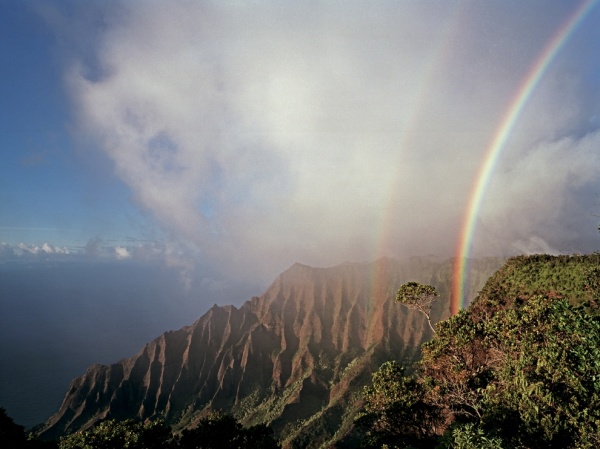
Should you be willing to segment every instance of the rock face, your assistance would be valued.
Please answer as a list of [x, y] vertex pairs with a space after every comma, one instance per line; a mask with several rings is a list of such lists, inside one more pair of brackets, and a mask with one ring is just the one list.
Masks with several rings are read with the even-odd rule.
[[[135, 356], [110, 365], [94, 365], [82, 376], [73, 380], [58, 412], [48, 420], [41, 433], [42, 437], [51, 438], [89, 426], [104, 418], [142, 418], [164, 415], [168, 420], [181, 426], [191, 425], [209, 410], [221, 410], [231, 413], [246, 424], [266, 423], [271, 425], [287, 447], [326, 447], [348, 435], [354, 414], [360, 405], [360, 390], [370, 379], [371, 373], [384, 361], [392, 359], [410, 362], [417, 358], [419, 345], [431, 337], [431, 331], [422, 315], [394, 302], [395, 291], [403, 282], [414, 281], [434, 285], [441, 295], [432, 312], [433, 322], [445, 318], [449, 315], [452, 262], [421, 258], [402, 261], [383, 259], [367, 264], [345, 264], [330, 268], [314, 268], [296, 264], [280, 275], [262, 296], [254, 297], [239, 308], [214, 306], [191, 326], [166, 333], [148, 344]], [[470, 295], [474, 296], [485, 281], [501, 264], [501, 260], [487, 259], [470, 264], [471, 272], [481, 285], [472, 286]]]

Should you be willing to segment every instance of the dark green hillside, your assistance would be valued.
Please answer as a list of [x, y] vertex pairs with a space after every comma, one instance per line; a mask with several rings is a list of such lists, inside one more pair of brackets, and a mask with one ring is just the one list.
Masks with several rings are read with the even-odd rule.
[[567, 299], [574, 306], [582, 305], [590, 308], [597, 314], [595, 300], [598, 296], [597, 286], [598, 280], [598, 270], [600, 266], [600, 253], [590, 255], [570, 255], [556, 256], [544, 255], [520, 256], [512, 258], [488, 280], [476, 301], [498, 302], [503, 303], [510, 299], [530, 296], [536, 293], [554, 293]]
[[406, 371], [395, 362], [387, 362], [373, 377], [373, 384], [364, 390], [365, 406], [356, 426], [363, 432], [364, 447], [415, 447], [476, 449], [487, 448], [600, 448], [600, 316], [598, 312], [600, 255], [554, 256], [541, 255], [511, 258], [487, 283], [471, 307], [436, 325], [436, 336], [422, 347], [422, 359], [416, 366], [414, 376], [405, 376]]

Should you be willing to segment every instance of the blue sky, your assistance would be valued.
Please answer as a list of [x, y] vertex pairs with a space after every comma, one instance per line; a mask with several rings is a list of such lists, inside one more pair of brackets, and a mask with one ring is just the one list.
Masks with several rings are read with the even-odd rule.
[[[0, 5], [0, 147], [0, 241], [5, 255], [40, 253], [78, 252], [99, 248], [114, 258], [158, 253], [172, 264], [188, 267], [207, 264], [236, 276], [268, 280], [294, 262], [325, 265], [390, 256], [454, 253], [470, 191], [488, 145], [511, 98], [535, 58], [580, 2], [555, 1], [455, 2], [327, 2], [322, 4], [257, 2], [34, 1], [5, 0]], [[473, 255], [509, 255], [524, 252], [587, 252], [599, 249], [596, 228], [600, 188], [600, 59], [596, 45], [600, 38], [600, 7], [595, 6], [552, 62], [519, 119], [494, 172], [476, 228]]]
[[0, 111], [0, 135], [2, 176], [0, 193], [2, 202], [0, 232], [3, 242], [11, 244], [41, 245], [45, 243], [79, 249], [94, 237], [121, 242], [129, 236], [138, 237], [140, 232], [135, 223], [144, 223], [145, 219], [131, 203], [129, 189], [112, 174], [111, 163], [100, 154], [89, 152], [82, 156], [82, 146], [70, 126], [71, 117], [70, 100], [64, 86], [63, 59], [57, 36], [36, 10], [36, 2], [6, 1], [0, 7], [0, 52], [3, 66], [0, 93], [3, 107]]

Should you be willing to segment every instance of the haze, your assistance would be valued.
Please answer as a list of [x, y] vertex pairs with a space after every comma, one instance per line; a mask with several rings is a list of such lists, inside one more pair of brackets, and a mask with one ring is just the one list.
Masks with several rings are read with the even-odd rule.
[[[546, 1], [261, 2], [23, 1], [7, 0], [0, 5], [1, 104], [0, 113], [0, 234], [3, 275], [28, 263], [66, 262], [95, 270], [95, 263], [119, 264], [126, 274], [136, 263], [173, 272], [173, 291], [198, 301], [193, 307], [177, 308], [170, 326], [190, 323], [214, 302], [241, 303], [251, 289], [258, 295], [276, 275], [295, 262], [318, 266], [412, 255], [454, 256], [475, 179], [506, 110], [541, 52], [582, 2]], [[598, 250], [600, 159], [600, 7], [595, 5], [568, 37], [526, 103], [493, 170], [476, 224], [471, 256], [505, 256], [522, 253], [586, 253]], [[177, 293], [156, 296], [147, 306], [159, 312]], [[42, 307], [44, 289], [34, 303], [25, 301], [20, 312]], [[2, 305], [14, 304], [15, 290], [3, 289]], [[56, 325], [57, 318], [43, 314], [42, 330]], [[141, 289], [130, 297], [136, 307], [147, 292]], [[65, 287], [63, 301], [74, 300]], [[39, 282], [32, 276], [23, 283]]]

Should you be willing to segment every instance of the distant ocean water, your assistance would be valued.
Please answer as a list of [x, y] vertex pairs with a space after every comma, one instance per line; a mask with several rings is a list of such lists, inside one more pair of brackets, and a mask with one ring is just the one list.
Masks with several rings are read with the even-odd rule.
[[87, 261], [58, 262], [44, 261], [0, 263], [0, 404], [17, 423], [28, 428], [43, 422], [57, 411], [72, 379], [83, 374], [88, 366], [95, 363], [110, 363], [135, 354], [146, 343], [166, 331], [190, 324], [203, 314], [213, 303], [239, 305], [253, 294], [261, 293], [248, 286], [232, 285], [219, 291], [205, 291], [200, 282], [188, 291], [183, 285], [177, 271], [158, 264], [147, 264], [118, 261], [107, 262]]

